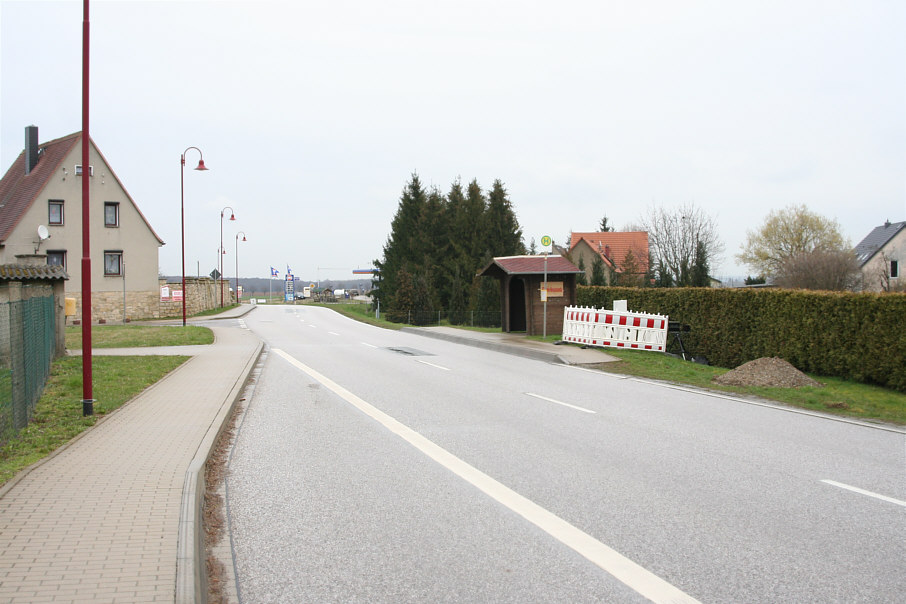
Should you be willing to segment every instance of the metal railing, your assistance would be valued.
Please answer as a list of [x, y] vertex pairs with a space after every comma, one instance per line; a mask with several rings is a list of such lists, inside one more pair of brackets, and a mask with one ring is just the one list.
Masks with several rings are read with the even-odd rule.
[[56, 343], [53, 295], [18, 301], [0, 303], [0, 445], [4, 444], [26, 426], [33, 416], [36, 405], [49, 375]]

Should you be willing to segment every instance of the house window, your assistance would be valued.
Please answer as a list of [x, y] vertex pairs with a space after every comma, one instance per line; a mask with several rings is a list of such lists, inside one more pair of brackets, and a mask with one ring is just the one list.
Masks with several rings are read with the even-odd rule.
[[[75, 175], [77, 176], [81, 176], [83, 171], [82, 166], [83, 165], [75, 165]], [[89, 176], [93, 178], [93, 165], [89, 165]]]
[[62, 266], [65, 271], [66, 265], [66, 250], [49, 250], [46, 252], [47, 256], [47, 264], [53, 266]]
[[119, 227], [119, 202], [104, 202], [104, 219], [106, 227]]
[[63, 200], [50, 200], [48, 203], [48, 223], [51, 225], [63, 225], [64, 214], [63, 213]]
[[890, 278], [898, 278], [898, 261], [896, 260], [891, 260], [890, 263]]
[[105, 276], [120, 276], [122, 273], [122, 251], [104, 251], [104, 272]]

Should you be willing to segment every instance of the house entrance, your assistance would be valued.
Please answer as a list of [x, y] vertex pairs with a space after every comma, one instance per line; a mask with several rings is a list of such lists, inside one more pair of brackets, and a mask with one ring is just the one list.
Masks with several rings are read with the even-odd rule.
[[526, 331], [526, 302], [525, 281], [521, 278], [514, 278], [510, 280], [509, 289], [509, 332], [515, 332]]

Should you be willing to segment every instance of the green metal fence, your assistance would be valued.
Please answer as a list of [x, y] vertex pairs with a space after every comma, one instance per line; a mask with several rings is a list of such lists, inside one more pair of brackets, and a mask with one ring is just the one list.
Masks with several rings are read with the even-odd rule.
[[12, 302], [0, 303], [0, 445], [4, 444], [20, 430], [26, 426], [33, 416], [36, 404], [41, 395], [49, 373], [56, 343], [53, 295]]

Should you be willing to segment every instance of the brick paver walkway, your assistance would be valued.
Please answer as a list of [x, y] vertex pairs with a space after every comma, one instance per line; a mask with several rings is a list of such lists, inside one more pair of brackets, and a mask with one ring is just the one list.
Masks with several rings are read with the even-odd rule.
[[[223, 405], [230, 405], [260, 351], [260, 341], [247, 330], [236, 327], [214, 327], [216, 342], [208, 347], [190, 347], [198, 355], [114, 413], [0, 493], [0, 602], [173, 602], [175, 597], [177, 546], [182, 491], [187, 469]], [[73, 411], [80, 412], [80, 403], [74, 400]]]

